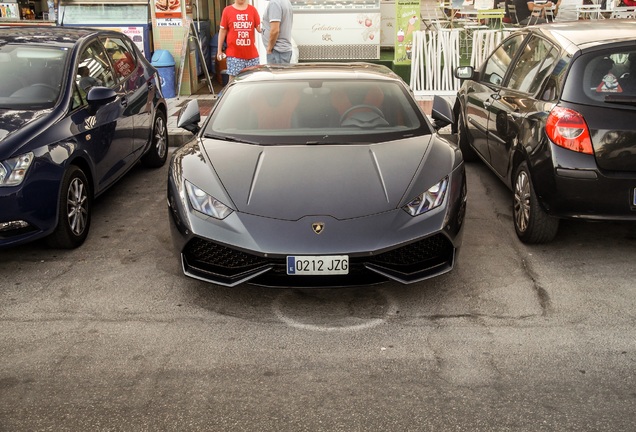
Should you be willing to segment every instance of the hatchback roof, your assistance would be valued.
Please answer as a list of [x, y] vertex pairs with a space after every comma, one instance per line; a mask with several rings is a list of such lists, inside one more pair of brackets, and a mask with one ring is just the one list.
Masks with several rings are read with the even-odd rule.
[[609, 19], [605, 20], [585, 20], [566, 22], [558, 22], [550, 24], [545, 24], [534, 27], [534, 30], [547, 36], [555, 40], [565, 47], [570, 44], [575, 46], [582, 50], [593, 46], [606, 44], [610, 42], [633, 41], [636, 33], [636, 20]]

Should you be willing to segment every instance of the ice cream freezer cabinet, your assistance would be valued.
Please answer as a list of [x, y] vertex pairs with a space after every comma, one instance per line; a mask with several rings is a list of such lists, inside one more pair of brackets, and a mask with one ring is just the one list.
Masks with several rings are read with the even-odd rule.
[[380, 58], [381, 27], [380, 0], [351, 0], [347, 1], [323, 0], [292, 0], [294, 15], [294, 21], [292, 33], [293, 38], [298, 48], [299, 60], [376, 60]]

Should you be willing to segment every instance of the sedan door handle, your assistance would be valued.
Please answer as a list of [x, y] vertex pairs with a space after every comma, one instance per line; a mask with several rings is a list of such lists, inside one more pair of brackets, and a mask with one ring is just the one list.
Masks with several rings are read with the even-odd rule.
[[125, 107], [127, 107], [128, 103], [126, 96], [125, 98], [124, 96], [121, 100], [121, 105]]
[[152, 81], [149, 81], [148, 84], [148, 90], [150, 91], [154, 90], [155, 85], [154, 84]]
[[493, 103], [489, 100], [485, 100], [483, 103], [484, 107], [487, 108], [491, 106], [492, 104]]

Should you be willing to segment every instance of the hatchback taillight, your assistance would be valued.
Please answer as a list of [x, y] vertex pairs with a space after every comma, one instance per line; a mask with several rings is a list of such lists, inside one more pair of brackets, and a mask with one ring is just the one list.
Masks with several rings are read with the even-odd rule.
[[546, 124], [546, 132], [549, 138], [557, 145], [570, 150], [587, 154], [593, 154], [593, 149], [590, 136], [589, 129], [582, 115], [574, 110], [562, 107], [556, 107], [549, 113]]

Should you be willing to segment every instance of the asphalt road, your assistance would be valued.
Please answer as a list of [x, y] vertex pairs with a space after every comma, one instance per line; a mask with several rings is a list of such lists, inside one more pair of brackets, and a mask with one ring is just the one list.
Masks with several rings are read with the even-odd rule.
[[0, 431], [503, 431], [636, 431], [636, 288], [634, 282], [636, 254], [636, 224], [568, 222], [564, 224], [554, 244], [528, 247], [517, 241], [511, 222], [510, 193], [480, 164], [469, 165], [469, 205], [459, 265], [451, 274], [411, 286], [389, 283], [378, 287], [332, 290], [275, 290], [249, 286], [222, 288], [184, 277], [170, 240], [165, 194], [167, 167], [152, 172], [139, 167], [95, 203], [91, 234], [82, 249], [56, 252], [39, 243], [0, 252]]

